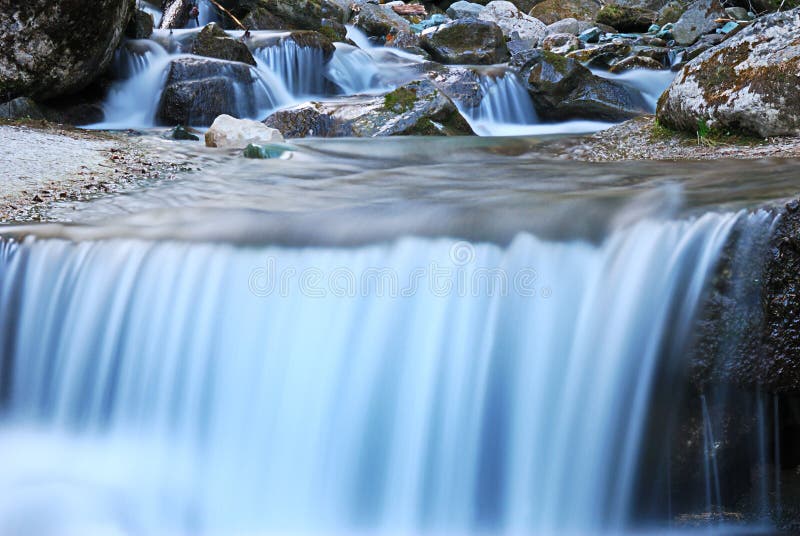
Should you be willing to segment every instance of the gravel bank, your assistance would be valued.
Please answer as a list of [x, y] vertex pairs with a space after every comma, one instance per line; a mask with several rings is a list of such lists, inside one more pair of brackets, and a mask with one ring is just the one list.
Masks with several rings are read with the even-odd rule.
[[53, 201], [85, 200], [113, 192], [117, 192], [145, 180], [169, 179], [182, 169], [181, 162], [166, 160], [136, 138], [120, 133], [94, 132], [48, 124], [49, 123], [0, 123], [0, 223], [39, 221], [46, 219], [43, 215]]

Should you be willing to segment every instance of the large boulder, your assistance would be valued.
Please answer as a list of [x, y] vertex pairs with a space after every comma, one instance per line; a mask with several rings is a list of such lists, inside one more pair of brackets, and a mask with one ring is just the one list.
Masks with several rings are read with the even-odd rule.
[[353, 24], [370, 36], [385, 38], [390, 35], [395, 35], [401, 32], [410, 32], [411, 30], [409, 22], [388, 7], [375, 4], [365, 3], [360, 6], [360, 10], [353, 20]]
[[763, 137], [789, 135], [800, 135], [800, 91], [800, 8], [788, 12], [778, 13], [760, 18], [750, 26], [716, 47], [706, 51], [687, 64], [660, 99], [657, 112], [658, 119], [663, 125], [695, 133], [702, 122], [710, 128], [748, 133]]
[[718, 0], [696, 0], [687, 8], [674, 25], [672, 30], [672, 34], [677, 44], [687, 46], [692, 44], [696, 41], [703, 35], [715, 31], [720, 24], [715, 21], [720, 18], [727, 18], [727, 14], [721, 6]]
[[266, 119], [264, 124], [281, 130], [289, 137], [333, 137], [344, 136], [367, 137], [381, 137], [399, 135], [468, 135], [474, 133], [459, 113], [454, 103], [426, 79], [412, 82], [384, 96], [378, 97], [356, 97], [334, 102], [312, 102], [303, 104], [294, 108], [277, 112]]
[[508, 57], [508, 52], [503, 33], [498, 25], [490, 21], [468, 18], [456, 20], [440, 26], [430, 34], [425, 35], [421, 43], [423, 49], [429, 52], [433, 59], [443, 64], [492, 64], [504, 62]]
[[207, 126], [218, 116], [224, 114], [241, 116], [254, 114], [257, 110], [262, 90], [257, 73], [247, 64], [204, 58], [184, 57], [173, 60], [168, 68], [167, 78], [157, 111], [157, 121], [164, 125], [184, 125]]
[[495, 23], [500, 27], [505, 37], [527, 40], [536, 43], [541, 42], [548, 34], [547, 26], [543, 22], [520, 11], [513, 3], [503, 0], [496, 0], [487, 4], [484, 10], [478, 15], [479, 19]]
[[529, 15], [547, 24], [551, 24], [567, 18], [572, 18], [582, 21], [593, 21], [602, 6], [598, 0], [545, 0], [542, 2], [538, 3], [530, 10]]
[[134, 13], [126, 28], [125, 35], [131, 39], [147, 39], [152, 35], [154, 27], [154, 20], [152, 15], [138, 8]]
[[238, 119], [224, 114], [217, 116], [205, 135], [205, 143], [207, 147], [224, 148], [244, 148], [251, 144], [260, 145], [283, 142], [284, 138], [279, 130], [269, 127], [258, 121], [243, 119]]
[[80, 91], [95, 80], [110, 64], [116, 48], [135, 9], [135, 0], [97, 0], [90, 2], [79, 0], [3, 0], [0, 4], [0, 102], [20, 96], [27, 96], [37, 99], [46, 99]]
[[45, 115], [36, 102], [27, 97], [18, 97], [7, 102], [0, 104], [0, 119], [16, 120], [25, 119], [41, 120], [45, 119]]
[[222, 29], [216, 23], [210, 23], [202, 29], [192, 43], [191, 53], [196, 55], [244, 63], [255, 66], [256, 62], [248, 48], [243, 42], [232, 38]]
[[[286, 28], [294, 29], [319, 31], [334, 39], [340, 39], [344, 37], [342, 24], [349, 16], [349, 11], [346, 7], [346, 3], [333, 0], [258, 0], [258, 9], [265, 10], [283, 22]], [[262, 19], [266, 16], [262, 13]]]
[[480, 4], [469, 2], [465, 0], [458, 0], [449, 6], [446, 11], [447, 15], [452, 19], [467, 18], [477, 18], [481, 12], [485, 9], [485, 6]]
[[656, 11], [646, 9], [639, 7], [626, 6], [614, 4], [607, 4], [598, 13], [596, 19], [597, 23], [610, 26], [621, 32], [646, 32], [651, 25], [656, 21], [658, 15]]
[[635, 90], [615, 81], [596, 76], [588, 69], [575, 60], [544, 51], [534, 50], [516, 56], [512, 59], [511, 66], [518, 70], [526, 84], [538, 112], [542, 118], [555, 120], [576, 119], [589, 119], [607, 121], [620, 121], [629, 119], [647, 112], [647, 104], [643, 97]]

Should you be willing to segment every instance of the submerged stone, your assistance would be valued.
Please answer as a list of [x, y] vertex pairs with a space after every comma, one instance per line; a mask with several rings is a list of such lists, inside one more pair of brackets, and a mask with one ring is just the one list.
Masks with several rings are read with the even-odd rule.
[[251, 159], [268, 159], [279, 158], [293, 149], [283, 145], [273, 144], [265, 144], [261, 145], [257, 144], [250, 144], [243, 150], [243, 157]]

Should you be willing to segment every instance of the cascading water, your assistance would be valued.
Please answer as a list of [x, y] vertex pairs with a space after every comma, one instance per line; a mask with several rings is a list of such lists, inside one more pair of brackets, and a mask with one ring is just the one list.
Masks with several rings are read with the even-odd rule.
[[258, 63], [260, 69], [272, 72], [278, 79], [282, 80], [287, 90], [293, 97], [298, 98], [325, 95], [327, 86], [325, 72], [326, 59], [323, 50], [316, 48], [299, 46], [294, 41], [286, 40], [271, 46], [258, 48], [253, 51], [253, 55]]
[[530, 97], [517, 76], [512, 73], [504, 73], [500, 76], [480, 75], [480, 87], [482, 95], [478, 106], [471, 108], [462, 108], [462, 113], [467, 117], [472, 128], [478, 135], [495, 135], [510, 127], [521, 125], [533, 125], [539, 122], [537, 115]]
[[301, 249], [119, 239], [75, 243], [59, 239], [4, 241], [0, 250], [0, 390], [3, 412], [0, 446], [0, 469], [0, 531], [4, 534], [71, 534], [456, 533], [541, 534], [549, 532], [627, 529], [651, 385], [666, 342], [675, 348], [688, 336], [694, 311], [720, 251], [736, 221], [762, 221], [764, 217], [710, 213], [690, 221], [644, 220], [617, 230], [600, 243], [545, 241], [523, 233], [506, 246], [409, 237], [382, 245]]

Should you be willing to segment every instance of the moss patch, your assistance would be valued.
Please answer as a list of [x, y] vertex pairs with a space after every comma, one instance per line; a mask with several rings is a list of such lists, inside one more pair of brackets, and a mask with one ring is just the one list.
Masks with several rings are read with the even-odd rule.
[[384, 100], [384, 109], [399, 113], [403, 113], [412, 109], [417, 101], [417, 92], [415, 88], [401, 87], [385, 95]]

